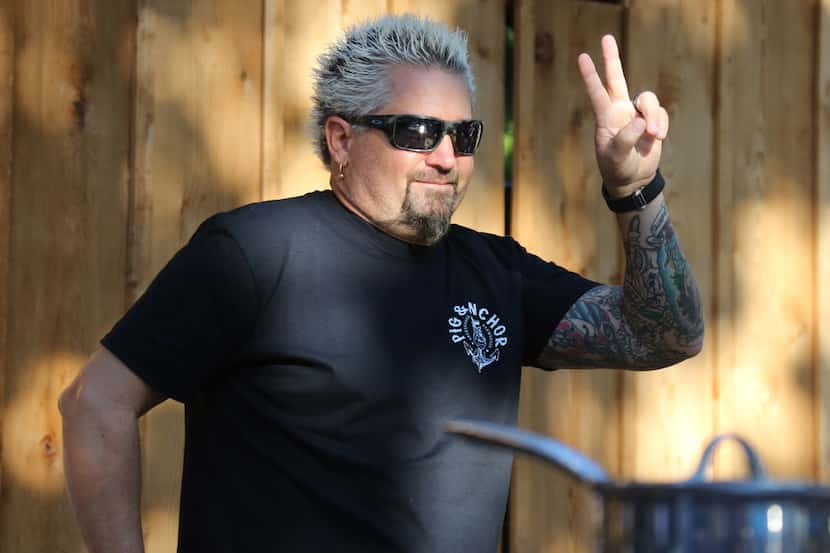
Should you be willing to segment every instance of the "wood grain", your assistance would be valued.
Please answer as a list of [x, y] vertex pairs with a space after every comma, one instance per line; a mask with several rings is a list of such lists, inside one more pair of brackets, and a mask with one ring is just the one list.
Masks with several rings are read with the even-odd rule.
[[[6, 16], [14, 10], [13, 128], [11, 184], [14, 188], [6, 211], [10, 234], [6, 312], [8, 316], [2, 445], [3, 491], [0, 507], [0, 551], [81, 551], [79, 532], [64, 496], [61, 447], [61, 422], [56, 399], [123, 307], [128, 182], [134, 3], [130, 0], [113, 1], [69, 0], [65, 2], [23, 1], [4, 3]], [[5, 50], [2, 57], [8, 62], [11, 52]], [[4, 179], [9, 175], [5, 164]]]
[[316, 60], [329, 44], [338, 39], [344, 28], [366, 19], [386, 13], [387, 7], [385, 0], [370, 0], [362, 2], [342, 2], [335, 0], [322, 0], [318, 2], [287, 2], [282, 9], [282, 19], [274, 22], [280, 29], [268, 31], [281, 34], [280, 42], [283, 46], [282, 57], [270, 63], [268, 70], [274, 72], [273, 82], [280, 84], [266, 90], [266, 105], [280, 105], [278, 109], [282, 116], [282, 148], [279, 154], [269, 151], [265, 156], [280, 155], [279, 163], [272, 164], [273, 170], [268, 173], [276, 184], [270, 187], [272, 197], [284, 198], [300, 195], [309, 191], [329, 189], [329, 171], [315, 155], [309, 125], [312, 91], [312, 70], [316, 65]]
[[[600, 281], [620, 283], [620, 243], [616, 223], [599, 194], [600, 180], [594, 159], [593, 144], [594, 122], [589, 102], [583, 90], [576, 63], [577, 55], [585, 50], [598, 60], [600, 37], [607, 32], [620, 36], [623, 12], [620, 6], [574, 1], [553, 2], [524, 0], [516, 3], [515, 145], [512, 226], [514, 236], [532, 252]], [[619, 471], [619, 375], [610, 371], [562, 371], [550, 374], [533, 369], [524, 369], [520, 410], [520, 425], [565, 442], [597, 460], [613, 473]], [[589, 551], [595, 513], [592, 495], [569, 478], [529, 460], [518, 458], [515, 463], [511, 509], [511, 551], [538, 551], [543, 552]]]
[[[414, 11], [467, 29], [478, 86], [478, 113], [488, 125], [474, 181], [456, 221], [496, 233], [504, 231], [502, 176], [504, 4], [497, 0], [253, 1], [124, 0], [0, 1], [0, 551], [84, 551], [64, 494], [57, 397], [100, 338], [206, 215], [241, 204], [328, 187], [328, 173], [313, 155], [306, 128], [313, 60], [344, 26], [380, 13]], [[526, 372], [519, 424], [563, 440], [597, 459], [614, 474], [642, 478], [681, 478], [710, 430], [735, 430], [750, 438], [775, 477], [817, 477], [830, 482], [830, 153], [830, 0], [701, 0], [636, 0], [619, 5], [573, 0], [516, 0], [516, 151], [513, 232], [529, 249], [598, 280], [619, 283], [622, 268], [616, 224], [601, 202], [592, 149], [593, 121], [576, 71], [575, 56], [585, 49], [597, 58], [599, 36], [607, 31], [625, 37], [624, 54], [633, 88], [654, 87], [673, 112], [664, 165], [673, 220], [707, 300], [707, 341], [702, 357], [664, 372], [624, 377], [609, 371]], [[586, 551], [592, 506], [585, 491], [557, 473], [521, 459], [517, 462], [512, 504], [510, 551]], [[182, 439], [181, 409], [168, 401], [144, 420], [145, 526], [149, 553], [174, 549]], [[741, 472], [743, 460], [726, 450], [718, 459], [718, 477]]]
[[[769, 470], [778, 477], [813, 477], [815, 472], [814, 372], [813, 357], [816, 336], [813, 326], [815, 304], [813, 199], [815, 31], [816, 2], [810, 1], [793, 2], [728, 0], [721, 3], [718, 103], [718, 198], [719, 241], [717, 286], [718, 292], [718, 427], [743, 434], [757, 447]], [[725, 476], [743, 469], [744, 461], [732, 455], [719, 456], [718, 473]]]
[[816, 246], [817, 264], [817, 307], [816, 318], [818, 342], [816, 364], [818, 372], [817, 417], [819, 426], [818, 441], [818, 477], [824, 482], [830, 481], [830, 0], [821, 0], [818, 15], [819, 50], [815, 66], [816, 75], [817, 119], [817, 142], [815, 152], [817, 163], [816, 177], [817, 189], [817, 242]]
[[263, 45], [263, 92], [262, 183], [261, 200], [277, 199], [282, 183], [282, 175], [281, 166], [284, 161], [283, 151], [284, 137], [284, 116], [282, 86], [285, 69], [285, 36], [286, 14], [285, 0], [264, 0]]
[[[13, 99], [13, 89], [15, 66], [14, 11], [9, 3], [0, 4], [0, 460], [3, 456], [2, 453], [5, 393], [5, 375], [9, 371], [8, 358], [9, 300], [10, 238], [11, 227], [10, 214], [12, 187]], [[0, 497], [3, 497], [3, 463], [0, 461]]]
[[[292, 52], [280, 62], [283, 74], [278, 92], [282, 110], [284, 139], [280, 167], [280, 184], [274, 196], [282, 198], [296, 196], [312, 190], [323, 190], [329, 187], [329, 173], [314, 153], [308, 129], [308, 121], [311, 108], [312, 83], [311, 72], [317, 57], [328, 43], [336, 39], [340, 30], [339, 2], [332, 0], [323, 0], [319, 2], [290, 2], [285, 5], [285, 19], [282, 28], [285, 52]], [[315, 21], [314, 25], [308, 25], [308, 21]]]
[[[135, 154], [135, 186], [131, 228], [130, 301], [140, 295], [161, 268], [204, 219], [215, 212], [260, 200], [263, 190], [262, 175], [263, 103], [263, 3], [191, 2], [184, 0], [142, 0], [139, 5], [138, 24]], [[183, 439], [183, 408], [168, 401], [143, 417], [143, 488], [146, 548], [148, 553], [170, 551], [176, 542]]]
[[[633, 2], [628, 10], [624, 59], [631, 93], [646, 89], [654, 91], [669, 114], [671, 121], [670, 134], [663, 147], [661, 170], [668, 184], [664, 193], [679, 240], [699, 285], [708, 329], [713, 327], [715, 241], [712, 209], [715, 184], [714, 149], [716, 60], [715, 55], [717, 6], [716, 0], [700, 0], [691, 3], [678, 0], [661, 0], [647, 3]], [[623, 475], [627, 478], [674, 480], [688, 477], [693, 471], [705, 442], [714, 433], [714, 344], [710, 339], [696, 358], [663, 370], [650, 372], [626, 372], [623, 377]]]

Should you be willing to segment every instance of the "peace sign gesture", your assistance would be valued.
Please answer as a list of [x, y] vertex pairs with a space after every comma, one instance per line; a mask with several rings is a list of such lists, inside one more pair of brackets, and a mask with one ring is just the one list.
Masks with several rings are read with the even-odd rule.
[[662, 142], [666, 137], [669, 125], [669, 117], [653, 92], [644, 92], [637, 95], [633, 102], [629, 95], [617, 44], [613, 36], [605, 35], [601, 41], [607, 87], [603, 85], [590, 56], [584, 53], [578, 57], [579, 68], [594, 114], [596, 123], [595, 146], [598, 165], [605, 186], [611, 196], [624, 197], [633, 193], [652, 179], [658, 167], [661, 154]]

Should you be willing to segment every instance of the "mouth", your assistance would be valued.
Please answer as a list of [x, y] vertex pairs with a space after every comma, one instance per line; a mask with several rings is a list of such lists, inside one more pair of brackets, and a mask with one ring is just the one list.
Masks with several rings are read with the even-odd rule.
[[417, 182], [423, 184], [434, 186], [455, 186], [457, 182], [453, 181], [444, 181], [422, 180], [417, 179], [412, 182]]

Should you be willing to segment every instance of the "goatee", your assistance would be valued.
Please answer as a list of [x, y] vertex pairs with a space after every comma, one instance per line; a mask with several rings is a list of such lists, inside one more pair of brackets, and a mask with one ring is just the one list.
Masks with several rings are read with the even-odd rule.
[[438, 209], [431, 209], [425, 213], [417, 211], [413, 203], [410, 185], [408, 185], [402, 206], [399, 222], [414, 231], [413, 240], [424, 245], [431, 245], [437, 243], [448, 231], [451, 224], [451, 218], [460, 201], [457, 185], [453, 184], [445, 186], [452, 186], [452, 193], [436, 195], [430, 198], [430, 204], [435, 203], [440, 204]]

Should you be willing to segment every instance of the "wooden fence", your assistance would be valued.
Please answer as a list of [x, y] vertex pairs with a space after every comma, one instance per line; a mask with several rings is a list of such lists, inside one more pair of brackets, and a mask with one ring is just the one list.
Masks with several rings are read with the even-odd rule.
[[[558, 437], [595, 457], [620, 477], [672, 481], [690, 475], [705, 440], [718, 431], [734, 430], [749, 438], [777, 477], [828, 478], [828, 387], [830, 259], [828, 103], [830, 99], [828, 25], [830, 2], [729, 0], [692, 2], [645, 0], [620, 5], [539, 1], [517, 2], [517, 97], [516, 186], [513, 233], [528, 247], [604, 281], [619, 281], [623, 266], [612, 224], [596, 191], [597, 176], [585, 147], [591, 143], [592, 121], [571, 60], [608, 31], [624, 38], [624, 57], [632, 89], [653, 88], [667, 106], [673, 122], [662, 165], [669, 184], [666, 194], [678, 234], [701, 286], [706, 307], [707, 339], [701, 356], [669, 369], [652, 373], [566, 371], [548, 376], [529, 371], [523, 383], [522, 419], [527, 426]], [[584, 551], [592, 514], [590, 499], [577, 485], [534, 463], [517, 461], [511, 539], [516, 551]], [[728, 449], [719, 459], [717, 475], [728, 476], [743, 464]]]
[[[64, 493], [58, 396], [101, 337], [207, 215], [242, 204], [327, 187], [327, 175], [312, 153], [304, 128], [310, 104], [310, 69], [320, 49], [350, 23], [381, 13], [413, 11], [466, 28], [478, 82], [478, 113], [488, 124], [472, 185], [456, 221], [497, 234], [505, 231], [501, 136], [505, 115], [505, 0], [249, 0], [234, 2], [215, 0], [0, 0], [0, 552], [85, 551]], [[662, 167], [669, 183], [666, 194], [677, 230], [706, 299], [707, 341], [700, 357], [654, 373], [525, 370], [520, 423], [580, 448], [622, 478], [679, 479], [689, 475], [706, 439], [719, 430], [737, 430], [755, 444], [775, 477], [830, 478], [830, 0], [631, 0], [617, 3], [580, 0], [515, 0], [509, 7], [515, 29], [514, 83], [516, 139], [510, 230], [529, 249], [599, 280], [620, 283], [623, 265], [615, 221], [600, 199], [592, 146], [592, 119], [575, 66], [581, 50], [598, 57], [599, 36], [608, 32], [620, 37], [631, 89], [654, 89], [667, 106], [673, 121]], [[585, 551], [592, 515], [590, 497], [573, 482], [536, 462], [517, 460], [506, 548], [513, 553]], [[182, 438], [182, 408], [168, 401], [141, 419], [145, 536], [148, 553], [174, 550]], [[742, 463], [732, 450], [724, 450], [714, 473], [732, 475]]]

